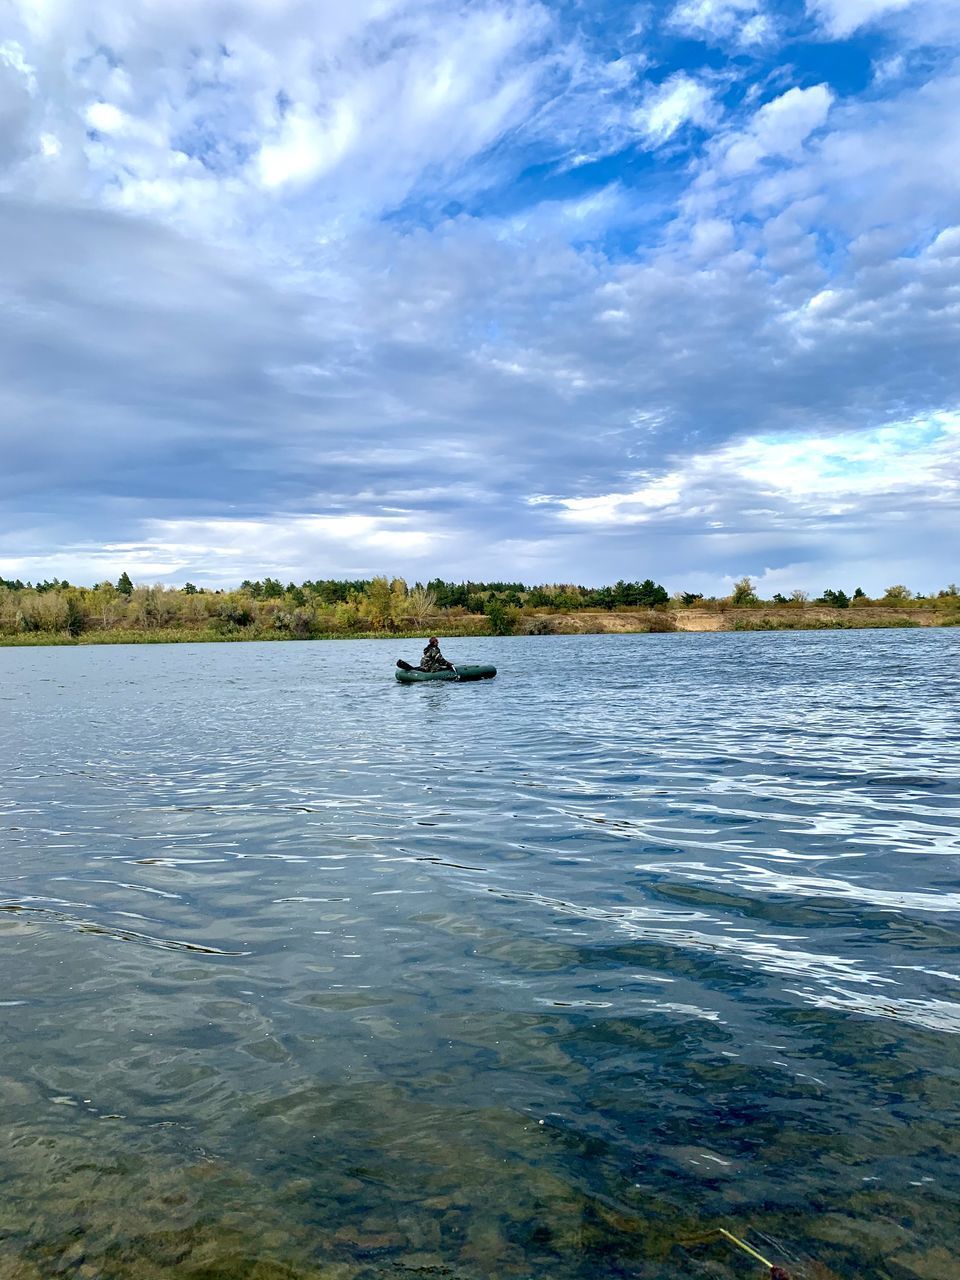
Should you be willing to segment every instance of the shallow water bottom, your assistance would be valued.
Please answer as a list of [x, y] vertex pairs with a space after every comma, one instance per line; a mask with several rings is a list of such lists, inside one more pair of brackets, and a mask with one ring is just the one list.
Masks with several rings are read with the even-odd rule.
[[[355, 1086], [318, 1081], [270, 1098], [235, 1094], [217, 1125], [201, 1128], [166, 1105], [167, 1118], [102, 1113], [96, 1091], [49, 1096], [17, 1079], [3, 1081], [9, 1116], [2, 1170], [0, 1276], [28, 1278], [63, 1274], [90, 1277], [329, 1277], [334, 1280], [392, 1274], [487, 1276], [744, 1276], [764, 1272], [726, 1240], [704, 1238], [723, 1225], [797, 1277], [951, 1277], [958, 1272], [944, 1241], [957, 1238], [957, 1203], [930, 1178], [910, 1188], [906, 1174], [960, 1155], [956, 1134], [924, 1120], [924, 1088], [898, 1102], [913, 1124], [878, 1117], [876, 1128], [841, 1140], [836, 1131], [795, 1131], [771, 1124], [770, 1109], [790, 1110], [790, 1089], [757, 1102], [760, 1079], [701, 1045], [696, 1060], [681, 1060], [684, 1048], [664, 1032], [655, 1050], [673, 1079], [682, 1120], [662, 1113], [662, 1080], [629, 1107], [627, 1128], [637, 1136], [635, 1160], [624, 1170], [622, 1146], [605, 1133], [602, 1091], [594, 1122], [571, 1124], [558, 1114], [540, 1118], [498, 1106], [457, 1107], [445, 1102], [443, 1073], [413, 1089], [371, 1080]], [[880, 1049], [875, 1038], [857, 1036], [849, 1019], [839, 1019], [830, 1030], [833, 1057], [856, 1057]], [[571, 1020], [551, 1028], [558, 1039], [595, 1036], [598, 1029]], [[650, 1027], [626, 1021], [606, 1035], [649, 1042]], [[195, 1086], [204, 1074], [182, 1069], [167, 1086]], [[796, 1086], [794, 1100], [805, 1108], [814, 1090]], [[540, 1058], [539, 1070], [558, 1070], [562, 1064]]]

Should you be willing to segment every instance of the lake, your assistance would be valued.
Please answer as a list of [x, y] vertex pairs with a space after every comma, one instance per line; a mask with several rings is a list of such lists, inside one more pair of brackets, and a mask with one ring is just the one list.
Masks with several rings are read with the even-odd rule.
[[535, 1277], [762, 1277], [762, 1267], [709, 1233], [722, 1225], [797, 1276], [947, 1277], [960, 1275], [960, 713], [960, 630], [458, 639], [443, 644], [452, 660], [497, 663], [494, 682], [400, 686], [392, 676], [395, 657], [417, 658], [419, 645], [398, 641], [0, 649], [0, 1083], [5, 1111], [0, 1167], [0, 1273], [5, 1277], [359, 1278], [378, 1276]]

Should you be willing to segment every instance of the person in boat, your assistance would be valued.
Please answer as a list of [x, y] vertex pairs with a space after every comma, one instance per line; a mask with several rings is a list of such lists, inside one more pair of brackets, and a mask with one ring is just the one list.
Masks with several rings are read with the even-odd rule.
[[454, 670], [453, 664], [447, 661], [441, 654], [437, 637], [430, 637], [427, 646], [425, 646], [419, 667], [419, 671], [432, 672], [450, 670]]

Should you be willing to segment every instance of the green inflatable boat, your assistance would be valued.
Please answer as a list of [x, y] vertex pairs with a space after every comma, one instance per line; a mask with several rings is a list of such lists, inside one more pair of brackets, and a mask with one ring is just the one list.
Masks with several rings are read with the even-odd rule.
[[398, 681], [405, 683], [413, 683], [434, 681], [457, 682], [466, 682], [494, 678], [497, 673], [497, 667], [490, 665], [456, 665], [453, 670], [426, 672], [406, 665], [398, 668], [395, 673]]

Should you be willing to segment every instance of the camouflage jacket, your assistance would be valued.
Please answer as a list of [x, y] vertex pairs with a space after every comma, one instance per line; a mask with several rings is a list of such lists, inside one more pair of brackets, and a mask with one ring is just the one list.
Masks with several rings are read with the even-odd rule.
[[423, 656], [420, 663], [420, 670], [427, 672], [439, 671], [452, 669], [452, 665], [442, 656], [438, 645], [428, 645], [423, 649]]

